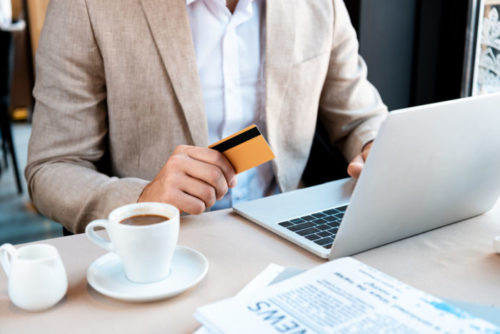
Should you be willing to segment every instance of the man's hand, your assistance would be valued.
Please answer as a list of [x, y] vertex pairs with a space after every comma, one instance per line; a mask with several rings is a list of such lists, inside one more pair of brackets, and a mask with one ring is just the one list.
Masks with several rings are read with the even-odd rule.
[[370, 142], [364, 146], [362, 152], [353, 158], [353, 159], [349, 164], [347, 170], [348, 174], [352, 177], [357, 179], [360, 175], [367, 157], [372, 146], [372, 142]]
[[235, 172], [229, 161], [220, 153], [212, 149], [185, 145], [179, 145], [174, 151], [153, 181], [147, 185], [139, 198], [137, 202], [164, 202], [176, 206], [180, 211], [192, 214], [200, 214], [213, 205], [218, 200], [223, 198], [229, 188], [235, 187], [237, 181]]

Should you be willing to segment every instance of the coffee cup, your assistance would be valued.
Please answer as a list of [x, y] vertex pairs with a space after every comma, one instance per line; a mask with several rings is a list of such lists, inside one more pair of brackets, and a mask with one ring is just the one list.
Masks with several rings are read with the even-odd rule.
[[68, 285], [66, 272], [59, 254], [56, 248], [47, 244], [37, 244], [24, 246], [17, 249], [12, 244], [5, 244], [0, 247], [0, 262], [8, 278], [8, 293], [11, 300], [16, 306], [29, 311], [40, 311], [51, 307], [60, 301], [66, 293]]
[[[144, 202], [121, 206], [110, 213], [107, 219], [98, 219], [88, 224], [85, 231], [88, 238], [97, 245], [109, 251], [117, 254], [122, 263], [126, 276], [130, 281], [138, 283], [148, 283], [163, 280], [169, 275], [171, 263], [177, 242], [179, 231], [179, 209], [169, 204], [149, 202]], [[109, 241], [97, 234], [95, 229], [99, 227], [105, 229], [109, 236]]]

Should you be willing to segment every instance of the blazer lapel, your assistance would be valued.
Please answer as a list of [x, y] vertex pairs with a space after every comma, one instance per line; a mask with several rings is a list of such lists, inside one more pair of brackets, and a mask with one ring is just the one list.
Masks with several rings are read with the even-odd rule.
[[276, 129], [278, 117], [282, 107], [293, 63], [294, 48], [295, 40], [295, 0], [271, 0], [266, 2], [266, 29], [265, 74], [266, 96], [266, 120], [269, 139], [272, 145], [275, 141], [272, 135], [277, 133]]
[[187, 13], [185, 0], [140, 0], [152, 34], [163, 62], [166, 68], [178, 100], [184, 112], [191, 136], [195, 146], [208, 146], [208, 130], [199, 77], [197, 71], [196, 58], [191, 35], [190, 25]]

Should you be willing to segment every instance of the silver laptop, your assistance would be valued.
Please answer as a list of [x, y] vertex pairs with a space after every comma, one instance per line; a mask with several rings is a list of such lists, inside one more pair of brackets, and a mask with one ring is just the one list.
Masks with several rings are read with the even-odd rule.
[[331, 259], [350, 255], [484, 213], [494, 205], [500, 194], [500, 94], [496, 94], [450, 101], [405, 109], [391, 112], [380, 129], [359, 180], [345, 179], [234, 205], [235, 212], [322, 257]]

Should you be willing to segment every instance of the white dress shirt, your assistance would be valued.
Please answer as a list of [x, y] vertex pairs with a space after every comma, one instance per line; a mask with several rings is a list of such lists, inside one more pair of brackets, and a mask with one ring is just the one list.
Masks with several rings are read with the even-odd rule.
[[[209, 141], [213, 143], [255, 123], [265, 136], [265, 101], [263, 72], [265, 39], [264, 0], [240, 0], [234, 12], [230, 13], [225, 0], [187, 0], [187, 7], [195, 50], [208, 125]], [[238, 175], [238, 185], [229, 191], [224, 198], [216, 203], [212, 209], [220, 209], [229, 207], [239, 202], [261, 197], [276, 192], [277, 188], [271, 163], [267, 163]]]

